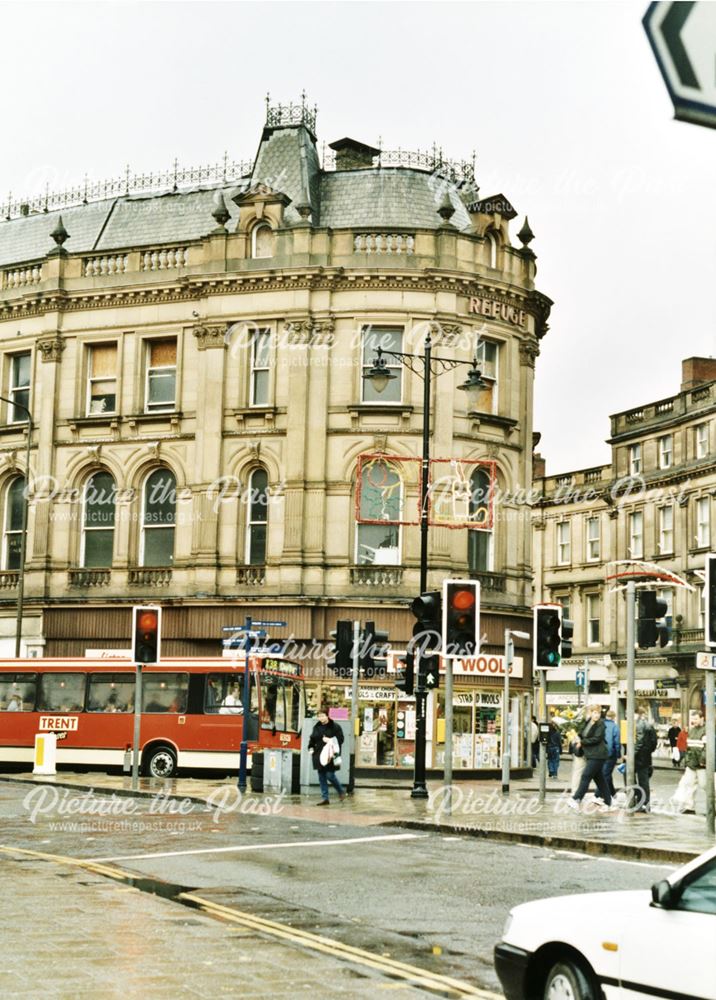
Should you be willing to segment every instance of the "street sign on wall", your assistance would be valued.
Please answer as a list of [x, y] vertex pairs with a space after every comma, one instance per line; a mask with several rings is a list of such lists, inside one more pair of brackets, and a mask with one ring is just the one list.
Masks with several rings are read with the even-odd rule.
[[716, 58], [716, 3], [700, 1], [701, 2], [654, 2], [650, 4], [643, 19], [643, 24], [673, 104], [675, 119], [716, 128], [716, 76], [714, 69]]

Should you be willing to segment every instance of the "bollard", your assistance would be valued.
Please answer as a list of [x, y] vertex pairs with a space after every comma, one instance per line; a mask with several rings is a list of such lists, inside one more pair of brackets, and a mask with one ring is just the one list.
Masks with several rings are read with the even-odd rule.
[[55, 733], [43, 733], [35, 735], [35, 749], [33, 773], [41, 775], [56, 775], [56, 752], [57, 738]]

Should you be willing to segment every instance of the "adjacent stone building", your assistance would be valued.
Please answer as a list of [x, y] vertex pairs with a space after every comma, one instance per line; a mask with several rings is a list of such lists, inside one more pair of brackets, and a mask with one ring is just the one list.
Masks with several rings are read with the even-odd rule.
[[656, 581], [654, 587], [669, 606], [665, 622], [671, 629], [672, 641], [664, 648], [637, 651], [637, 695], [651, 704], [654, 719], [666, 727], [673, 713], [688, 721], [688, 710], [703, 707], [703, 678], [695, 665], [695, 653], [704, 649], [704, 592], [702, 576], [706, 554], [714, 549], [714, 506], [716, 494], [716, 360], [696, 357], [683, 361], [680, 392], [673, 396], [611, 416], [612, 464], [555, 476], [536, 475], [535, 486], [539, 496], [534, 536], [535, 598], [562, 603], [574, 624], [574, 658], [549, 675], [549, 699], [554, 706], [576, 703], [575, 670], [589, 664], [592, 699], [622, 709], [625, 701], [626, 647], [625, 597], [606, 580], [607, 566], [621, 560], [646, 561], [662, 572], [674, 572], [688, 584], [687, 588]]
[[[0, 225], [0, 341], [4, 402], [0, 403], [0, 515], [3, 525], [0, 611], [5, 653], [13, 649], [27, 424], [20, 406], [29, 405], [32, 417], [23, 649], [53, 655], [84, 655], [84, 650], [127, 647], [131, 605], [152, 600], [164, 605], [164, 650], [176, 656], [219, 652], [223, 627], [241, 623], [246, 616], [284, 620], [296, 640], [326, 639], [337, 618], [373, 619], [399, 647], [409, 639], [413, 621], [406, 607], [419, 588], [418, 469], [424, 416], [419, 366], [388, 359], [394, 379], [381, 397], [363, 377], [377, 348], [421, 355], [428, 330], [435, 355], [465, 362], [454, 370], [444, 365], [433, 381], [431, 456], [465, 463], [473, 484], [486, 475], [506, 494], [532, 482], [532, 377], [551, 302], [535, 288], [535, 257], [526, 220], [514, 247], [508, 230], [516, 212], [503, 194], [480, 198], [471, 163], [453, 163], [439, 154], [389, 153], [345, 137], [319, 158], [314, 111], [304, 104], [269, 107], [254, 163], [136, 178], [7, 207]], [[532, 599], [530, 522], [493, 519], [468, 530], [435, 525], [430, 534], [430, 585], [449, 575], [475, 574], [482, 582], [486, 653], [500, 653], [505, 626], [519, 626]], [[472, 410], [459, 390], [474, 355], [487, 386]], [[372, 476], [383, 477], [373, 523], [355, 524], [371, 505]], [[529, 692], [529, 650], [524, 648], [525, 669], [515, 691]], [[469, 728], [474, 732], [477, 702], [472, 698]]]

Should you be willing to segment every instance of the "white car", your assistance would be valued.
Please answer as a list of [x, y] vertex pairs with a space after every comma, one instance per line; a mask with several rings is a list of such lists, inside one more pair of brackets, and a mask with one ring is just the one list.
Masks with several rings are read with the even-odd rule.
[[507, 1000], [617, 1000], [660, 998], [671, 1000], [716, 1000], [716, 848], [693, 860], [647, 890], [602, 892], [558, 897], [529, 902], [516, 907], [509, 913], [501, 941], [495, 946], [495, 966]]

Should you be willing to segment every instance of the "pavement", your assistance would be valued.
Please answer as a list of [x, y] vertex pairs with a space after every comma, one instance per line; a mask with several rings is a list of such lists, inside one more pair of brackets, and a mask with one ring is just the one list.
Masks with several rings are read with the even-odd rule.
[[[315, 821], [322, 814], [334, 824], [409, 828], [570, 850], [591, 854], [654, 862], [683, 863], [715, 846], [716, 840], [707, 832], [705, 816], [676, 814], [668, 805], [680, 777], [679, 770], [657, 769], [652, 780], [652, 812], [647, 814], [621, 809], [606, 814], [598, 811], [596, 802], [587, 795], [579, 814], [567, 807], [569, 796], [568, 768], [562, 768], [563, 776], [549, 780], [544, 803], [540, 802], [535, 778], [511, 781], [509, 796], [502, 793], [500, 782], [484, 781], [457, 782], [453, 787], [451, 806], [440, 782], [428, 782], [429, 799], [411, 799], [409, 787], [360, 787], [341, 804], [334, 798], [329, 809], [317, 808], [317, 790], [305, 795], [239, 793], [231, 779], [183, 778], [167, 781], [140, 778], [138, 795], [167, 803], [168, 812], [184, 799], [224, 812], [263, 814], [268, 810], [287, 819]], [[64, 771], [48, 778], [24, 773], [0, 775], [0, 780], [84, 790], [121, 796], [132, 796], [131, 781], [127, 776], [100, 773], [80, 774]]]

